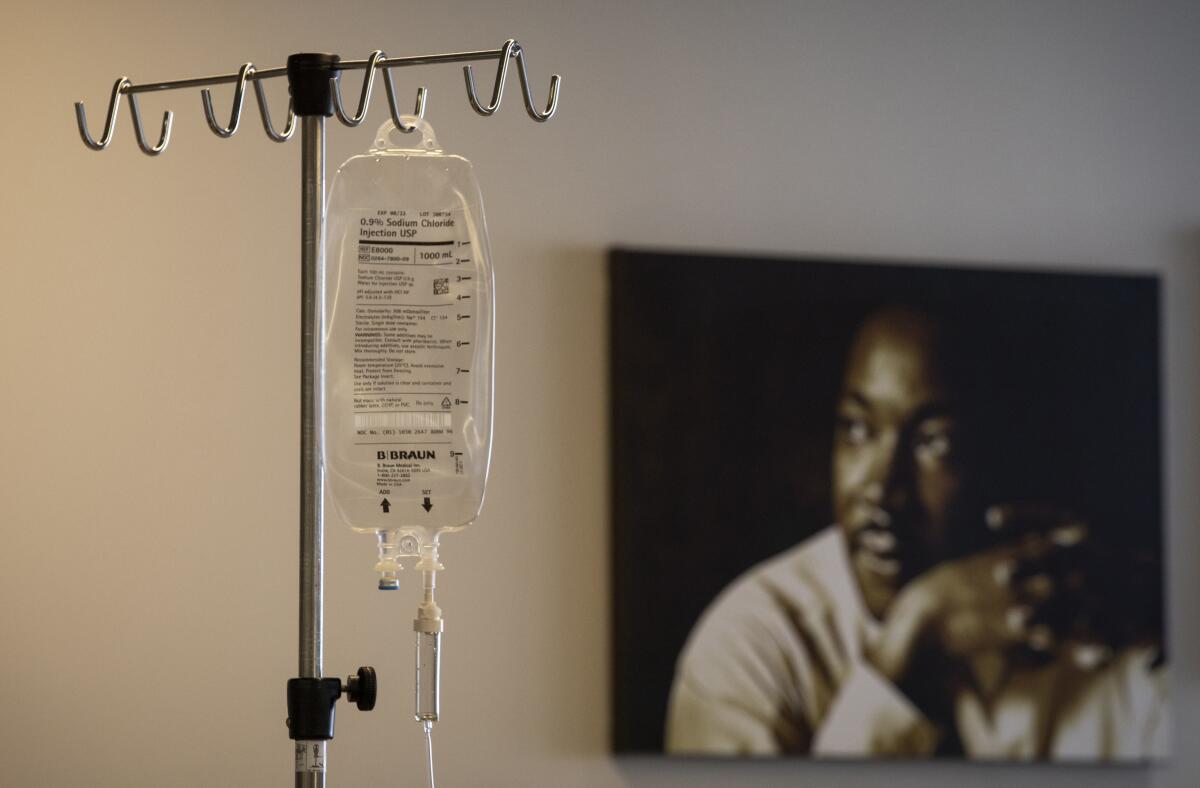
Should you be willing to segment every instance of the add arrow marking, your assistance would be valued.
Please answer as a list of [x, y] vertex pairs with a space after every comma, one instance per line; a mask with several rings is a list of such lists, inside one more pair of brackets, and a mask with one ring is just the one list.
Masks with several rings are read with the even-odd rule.
[[428, 513], [432, 509], [433, 505], [431, 502], [429, 497], [424, 497], [424, 501], [421, 505]]
[[389, 512], [391, 505], [389, 501], [385, 498], [381, 501], [380, 505], [382, 509], [385, 514]]

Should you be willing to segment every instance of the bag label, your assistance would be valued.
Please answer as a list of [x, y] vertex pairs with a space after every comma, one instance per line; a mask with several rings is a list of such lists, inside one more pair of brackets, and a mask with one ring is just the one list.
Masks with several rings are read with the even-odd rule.
[[[476, 329], [476, 306], [480, 291], [470, 238], [461, 211], [379, 209], [360, 212], [357, 218], [357, 248], [353, 305], [353, 409], [355, 445], [360, 461], [373, 461], [382, 513], [390, 511], [387, 495], [419, 496], [427, 513], [437, 503], [430, 475], [448, 476], [463, 475], [460, 419], [470, 414], [470, 380]], [[337, 301], [349, 305], [342, 293]]]

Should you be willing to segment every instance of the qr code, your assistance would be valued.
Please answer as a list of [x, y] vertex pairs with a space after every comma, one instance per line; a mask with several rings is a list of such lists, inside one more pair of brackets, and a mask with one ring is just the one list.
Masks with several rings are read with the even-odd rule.
[[449, 278], [439, 278], [433, 280], [433, 291], [434, 295], [445, 295], [449, 293]]

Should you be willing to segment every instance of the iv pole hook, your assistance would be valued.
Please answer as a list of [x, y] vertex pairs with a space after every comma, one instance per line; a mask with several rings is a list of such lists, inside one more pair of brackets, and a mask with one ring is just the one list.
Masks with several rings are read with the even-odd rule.
[[136, 95], [130, 91], [128, 98], [135, 135], [139, 148], [147, 155], [156, 156], [162, 153], [168, 145], [172, 126], [173, 116], [171, 111], [164, 112], [159, 143], [151, 147], [147, 142], [143, 131], [141, 117]]
[[204, 88], [201, 92], [205, 115], [210, 128], [218, 137], [229, 138], [237, 131], [240, 121], [244, 98], [246, 84], [250, 76], [254, 74], [254, 68], [252, 63], [245, 63], [239, 70], [229, 125], [224, 128], [217, 122], [213, 107], [211, 92], [208, 88]]
[[515, 39], [508, 39], [502, 48], [493, 91], [491, 102], [485, 105], [480, 101], [476, 89], [472, 66], [468, 65], [464, 66], [464, 74], [469, 102], [474, 110], [482, 116], [491, 116], [499, 107], [503, 92], [510, 58], [516, 45]]
[[558, 73], [551, 76], [550, 95], [544, 112], [539, 112], [535, 106], [526, 69], [523, 49], [518, 45], [515, 53], [518, 69], [518, 73], [524, 97], [524, 102], [528, 113], [532, 119], [538, 122], [544, 122], [552, 118], [557, 108], [560, 80]]
[[356, 127], [362, 123], [367, 113], [374, 80], [379, 63], [385, 56], [381, 50], [375, 50], [371, 54], [366, 67], [367, 72], [364, 78], [361, 90], [358, 110], [353, 116], [347, 115], [343, 106], [339, 82], [336, 76], [330, 78], [330, 86], [335, 112], [340, 121], [347, 126]]
[[119, 108], [120, 97], [125, 88], [131, 84], [127, 77], [121, 77], [114, 84], [108, 108], [104, 130], [101, 138], [98, 142], [91, 136], [88, 130], [85, 110], [83, 102], [79, 101], [74, 104], [79, 132], [84, 143], [90, 149], [99, 151], [108, 147], [114, 135], [116, 120]]
[[517, 62], [518, 76], [521, 82], [525, 106], [530, 117], [536, 121], [543, 122], [550, 119], [556, 111], [560, 84], [560, 76], [556, 74], [551, 76], [550, 93], [545, 111], [539, 111], [535, 105], [525, 64], [523, 48], [513, 39], [509, 39], [501, 49], [500, 60], [490, 103], [485, 105], [479, 99], [471, 65], [464, 66], [464, 74], [469, 102], [474, 110], [481, 115], [488, 116], [494, 114], [499, 107], [504, 89], [510, 59], [515, 57]]
[[[418, 126], [417, 122], [408, 126], [403, 120], [398, 105], [394, 84], [389, 70], [385, 67], [383, 72], [385, 89], [392, 119], [395, 126], [403, 133], [412, 133]], [[418, 87], [415, 103], [414, 114], [418, 120], [423, 120], [425, 112], [427, 96], [427, 90], [425, 86]]]
[[256, 97], [264, 129], [268, 137], [273, 141], [282, 143], [288, 141], [294, 133], [296, 126], [296, 117], [291, 100], [289, 99], [287, 120], [284, 130], [280, 132], [275, 131], [268, 106], [265, 88], [260, 78], [253, 81]]

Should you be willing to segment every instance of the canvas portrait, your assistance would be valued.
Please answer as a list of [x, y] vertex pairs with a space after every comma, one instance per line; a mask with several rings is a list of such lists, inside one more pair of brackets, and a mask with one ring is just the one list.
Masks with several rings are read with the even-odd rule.
[[1026, 761], [1141, 762], [1168, 755], [1167, 647], [1164, 629], [1159, 280], [1153, 276], [851, 260], [785, 259], [618, 250], [610, 258], [612, 421], [613, 742], [616, 752], [712, 757], [949, 758]]

